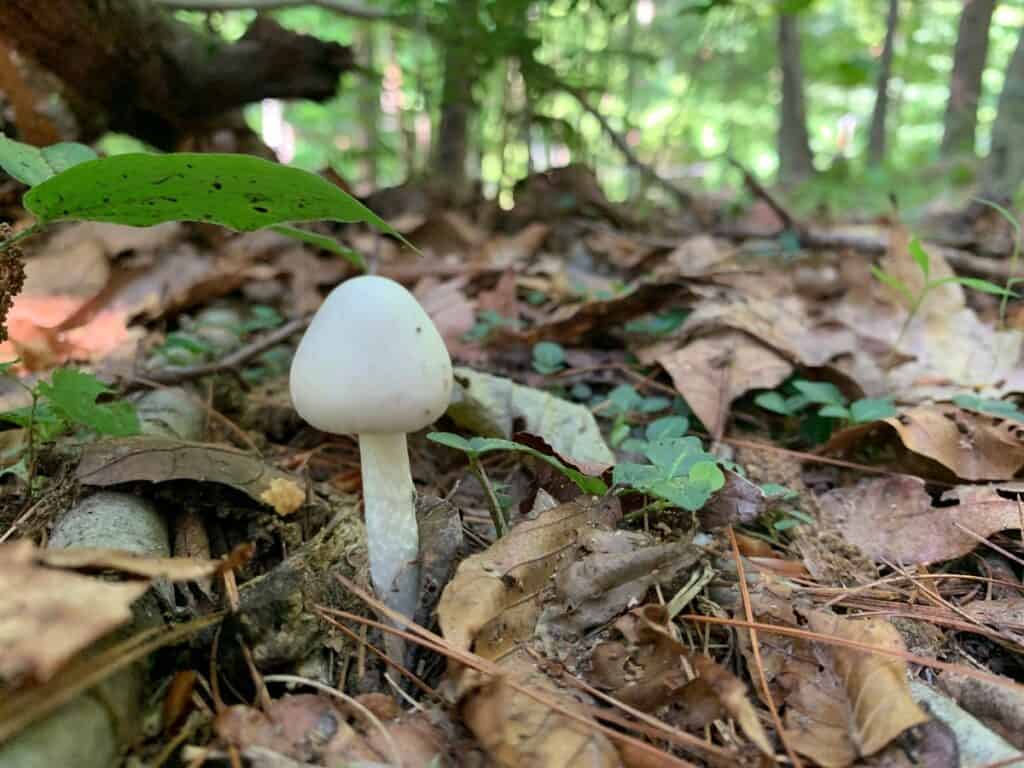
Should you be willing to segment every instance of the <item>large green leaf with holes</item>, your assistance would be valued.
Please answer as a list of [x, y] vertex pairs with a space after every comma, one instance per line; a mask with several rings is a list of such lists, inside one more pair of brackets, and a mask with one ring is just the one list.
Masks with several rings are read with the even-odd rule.
[[240, 231], [249, 231], [290, 222], [325, 220], [368, 223], [384, 231], [397, 235], [388, 224], [350, 195], [316, 174], [247, 155], [178, 153], [174, 154], [133, 153], [103, 158], [78, 164], [35, 186], [24, 196], [24, 206], [43, 222], [67, 219], [111, 222], [137, 226], [149, 226], [168, 221], [190, 221], [214, 223]]

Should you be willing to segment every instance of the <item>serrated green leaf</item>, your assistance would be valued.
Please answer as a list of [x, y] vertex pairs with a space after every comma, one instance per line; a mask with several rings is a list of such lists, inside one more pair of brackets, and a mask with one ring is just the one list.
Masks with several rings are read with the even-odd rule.
[[192, 221], [213, 223], [244, 232], [292, 222], [323, 220], [368, 223], [405, 241], [396, 231], [356, 199], [318, 175], [248, 155], [182, 153], [168, 154], [132, 153], [93, 160], [75, 166], [31, 189], [22, 203], [43, 222], [70, 219], [111, 222], [139, 226], [149, 226], [169, 221]]
[[140, 427], [133, 405], [124, 401], [105, 404], [96, 403], [97, 397], [110, 391], [104, 383], [89, 374], [71, 369], [57, 369], [49, 382], [41, 381], [36, 385], [39, 396], [46, 399], [58, 414], [70, 423], [87, 427], [101, 434], [119, 436], [138, 434]]
[[278, 233], [293, 239], [336, 254], [343, 257], [359, 270], [365, 272], [367, 268], [365, 260], [361, 254], [354, 250], [342, 245], [332, 238], [315, 233], [296, 227], [284, 225], [278, 225], [271, 228]]
[[911, 256], [927, 280], [930, 274], [930, 257], [924, 249], [919, 239], [915, 238], [910, 241], [908, 248]]

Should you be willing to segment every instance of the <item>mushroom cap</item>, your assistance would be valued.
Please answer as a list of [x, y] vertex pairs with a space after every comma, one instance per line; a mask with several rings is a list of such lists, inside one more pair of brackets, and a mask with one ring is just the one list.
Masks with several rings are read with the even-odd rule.
[[293, 403], [300, 416], [315, 428], [331, 433], [405, 433], [419, 430], [439, 418], [449, 405], [453, 383], [452, 365], [443, 339], [414, 296], [396, 281], [376, 276], [362, 276], [345, 281], [331, 292], [313, 318], [295, 353], [290, 372], [290, 387]]

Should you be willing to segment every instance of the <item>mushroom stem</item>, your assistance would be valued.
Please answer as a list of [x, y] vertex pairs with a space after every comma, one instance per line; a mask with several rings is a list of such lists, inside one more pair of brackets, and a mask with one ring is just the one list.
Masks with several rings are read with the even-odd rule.
[[405, 433], [359, 434], [365, 519], [370, 571], [374, 589], [384, 605], [412, 619], [418, 602], [419, 574], [418, 550], [419, 546], [418, 527], [415, 511], [415, 491], [412, 481]]

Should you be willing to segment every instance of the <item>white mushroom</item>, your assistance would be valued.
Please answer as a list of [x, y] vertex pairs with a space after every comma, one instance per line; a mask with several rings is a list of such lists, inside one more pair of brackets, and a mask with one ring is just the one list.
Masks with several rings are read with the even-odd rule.
[[411, 618], [417, 605], [419, 583], [418, 540], [415, 500], [405, 434], [424, 428], [442, 415], [449, 404], [453, 383], [451, 361], [442, 337], [415, 298], [397, 282], [377, 276], [364, 276], [348, 280], [333, 290], [319, 309], [299, 345], [291, 367], [290, 387], [293, 403], [301, 418], [324, 432], [357, 434], [359, 443], [370, 571], [375, 591], [386, 605]]

